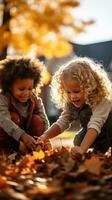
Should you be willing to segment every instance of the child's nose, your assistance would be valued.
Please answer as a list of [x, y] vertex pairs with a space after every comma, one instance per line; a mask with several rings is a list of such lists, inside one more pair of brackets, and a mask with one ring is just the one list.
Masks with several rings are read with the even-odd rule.
[[30, 91], [28, 90], [27, 89], [24, 93], [25, 96], [29, 96], [30, 95]]
[[77, 96], [73, 93], [71, 93], [71, 99], [77, 98], [75, 97]]

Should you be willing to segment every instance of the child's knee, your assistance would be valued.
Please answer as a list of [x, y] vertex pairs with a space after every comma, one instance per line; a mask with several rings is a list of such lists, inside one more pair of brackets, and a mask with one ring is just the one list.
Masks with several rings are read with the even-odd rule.
[[44, 131], [44, 123], [42, 118], [38, 115], [34, 114], [31, 119], [30, 127], [31, 131], [33, 134], [34, 135], [38, 136], [42, 135], [42, 134]]
[[11, 120], [17, 124], [18, 125], [20, 125], [20, 119], [19, 115], [15, 112], [11, 112], [10, 114], [11, 116]]
[[31, 123], [32, 125], [36, 125], [39, 124], [43, 125], [43, 119], [38, 115], [34, 114], [33, 116], [32, 114]]

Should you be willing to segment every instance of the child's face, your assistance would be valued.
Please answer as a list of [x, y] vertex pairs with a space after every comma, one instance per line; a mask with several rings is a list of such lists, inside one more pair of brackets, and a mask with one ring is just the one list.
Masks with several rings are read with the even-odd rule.
[[31, 96], [34, 83], [34, 80], [29, 78], [25, 78], [27, 79], [17, 79], [13, 84], [11, 88], [11, 92], [14, 97], [21, 103], [23, 103], [27, 102], [30, 97]]
[[64, 89], [66, 92], [70, 102], [76, 107], [78, 108], [82, 107], [85, 103], [84, 91], [82, 90], [78, 81], [76, 80], [70, 79], [66, 79], [63, 81], [63, 85]]

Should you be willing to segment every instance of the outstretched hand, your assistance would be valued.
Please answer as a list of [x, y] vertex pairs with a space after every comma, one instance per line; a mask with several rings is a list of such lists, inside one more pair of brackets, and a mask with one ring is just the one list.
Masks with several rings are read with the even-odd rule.
[[46, 139], [48, 140], [43, 141], [41, 137], [42, 136], [35, 138], [37, 139], [36, 142], [37, 145], [41, 145], [44, 150], [48, 150], [52, 149], [52, 147], [50, 141], [51, 140]]
[[38, 140], [40, 140], [44, 142], [45, 142], [49, 139], [46, 139], [46, 134], [41, 135], [39, 138], [38, 136]]
[[81, 147], [79, 146], [75, 146], [71, 148], [71, 155], [73, 159], [76, 158], [81, 157], [84, 153]]

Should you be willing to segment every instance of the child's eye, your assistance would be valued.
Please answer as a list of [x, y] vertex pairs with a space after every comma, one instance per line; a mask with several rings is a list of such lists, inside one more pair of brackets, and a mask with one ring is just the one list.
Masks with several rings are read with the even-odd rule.
[[18, 89], [21, 91], [22, 91], [26, 90], [23, 88]]
[[29, 88], [29, 91], [32, 91], [33, 89], [34, 88]]
[[76, 91], [73, 93], [80, 93], [80, 91]]
[[[21, 91], [25, 91], [27, 89], [23, 88], [18, 89]], [[32, 91], [32, 88], [29, 88], [28, 91]]]

